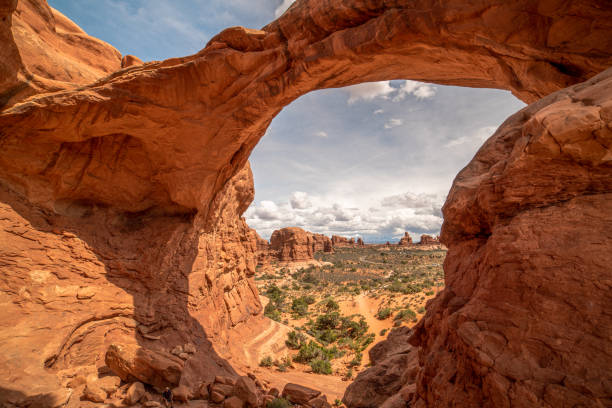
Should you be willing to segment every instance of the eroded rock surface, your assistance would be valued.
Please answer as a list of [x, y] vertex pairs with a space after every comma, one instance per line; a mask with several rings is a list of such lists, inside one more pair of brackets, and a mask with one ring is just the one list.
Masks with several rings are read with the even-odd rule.
[[121, 56], [111, 47], [88, 36], [41, 0], [25, 0], [0, 4], [0, 256], [0, 397], [16, 405], [58, 406], [73, 398], [67, 386], [76, 368], [92, 373], [103, 368], [105, 351], [113, 342], [166, 352], [191, 342], [198, 352], [187, 355], [180, 384], [192, 389], [216, 373], [232, 373], [232, 367], [219, 356], [233, 327], [251, 330], [250, 321], [257, 321], [261, 308], [253, 280], [257, 242], [241, 215], [254, 197], [247, 157], [276, 114], [291, 101], [312, 90], [378, 80], [405, 78], [447, 84], [508, 89], [530, 103], [568, 85], [584, 82], [533, 104], [507, 121], [456, 180], [446, 205], [442, 241], [450, 248], [445, 267], [447, 290], [432, 303], [411, 341], [421, 347], [415, 406], [529, 406], [610, 405], [610, 271], [610, 80], [610, 72], [591, 78], [612, 65], [612, 8], [597, 0], [503, 1], [298, 1], [279, 19], [259, 31], [235, 26], [222, 32], [196, 55], [145, 64], [126, 59], [121, 70]]
[[514, 406], [561, 407], [578, 406], [609, 406], [612, 402], [612, 378], [609, 368], [612, 364], [610, 316], [606, 313], [612, 303], [610, 274], [612, 231], [612, 73], [611, 69], [586, 82], [552, 94], [512, 115], [483, 146], [471, 162], [456, 178], [443, 210], [445, 218], [441, 239], [449, 248], [445, 263], [445, 291], [428, 304], [426, 316], [419, 322], [411, 343], [421, 347], [417, 393], [420, 400], [415, 406], [441, 407], [450, 405], [507, 407]]

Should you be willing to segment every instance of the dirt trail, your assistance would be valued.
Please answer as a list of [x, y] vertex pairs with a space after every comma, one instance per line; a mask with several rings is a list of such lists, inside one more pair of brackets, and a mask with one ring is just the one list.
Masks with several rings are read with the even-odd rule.
[[380, 332], [384, 329], [389, 329], [393, 327], [393, 323], [392, 319], [380, 320], [375, 317], [382, 300], [368, 297], [367, 295], [362, 293], [362, 294], [355, 296], [352, 300], [348, 300], [339, 302], [341, 308], [341, 312], [346, 315], [359, 314], [363, 316], [368, 324], [371, 332], [375, 334], [375, 340], [364, 350], [362, 364], [369, 364], [369, 359], [368, 352], [375, 344], [385, 339], [387, 336], [380, 336]]

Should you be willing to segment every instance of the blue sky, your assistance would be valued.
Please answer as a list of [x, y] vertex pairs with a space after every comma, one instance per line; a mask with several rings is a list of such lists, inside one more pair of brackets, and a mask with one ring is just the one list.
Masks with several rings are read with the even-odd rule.
[[[367, 242], [395, 241], [407, 230], [415, 238], [422, 233], [438, 234], [442, 221], [440, 210], [454, 177], [471, 159], [479, 147], [509, 115], [525, 105], [506, 91], [452, 87], [405, 81], [386, 81], [314, 92], [303, 96], [287, 107], [277, 116], [250, 158], [255, 180], [256, 199], [245, 214], [248, 223], [266, 238], [276, 229], [286, 226], [299, 226], [314, 232], [364, 237]], [[199, 51], [213, 35], [227, 27], [237, 25], [260, 28], [278, 16], [291, 4], [291, 0], [83, 0], [49, 0], [49, 4], [68, 16], [90, 34], [112, 44], [123, 54], [133, 54], [146, 61], [188, 55]]]

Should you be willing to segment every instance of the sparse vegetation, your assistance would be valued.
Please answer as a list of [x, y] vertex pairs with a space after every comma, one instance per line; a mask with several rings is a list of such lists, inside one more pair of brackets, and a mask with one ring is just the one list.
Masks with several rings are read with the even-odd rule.
[[276, 398], [271, 401], [267, 403], [266, 408], [288, 408], [293, 406], [289, 401], [283, 398]]
[[271, 357], [269, 356], [265, 356], [267, 357], [262, 358], [259, 364], [262, 367], [270, 367], [273, 365], [273, 361]]
[[362, 248], [341, 248], [332, 253], [316, 253], [315, 257], [326, 264], [293, 270], [275, 265], [260, 268], [257, 283], [261, 294], [269, 299], [263, 312], [267, 317], [286, 324], [294, 329], [287, 334], [285, 342], [291, 353], [287, 359], [274, 360], [270, 357], [262, 359], [260, 365], [283, 371], [294, 369], [323, 374], [339, 375], [348, 381], [369, 364], [368, 355], [369, 345], [386, 337], [393, 326], [412, 325], [425, 311], [424, 302], [444, 286], [442, 266], [445, 255], [444, 250], [414, 250], [398, 247], [367, 247]]

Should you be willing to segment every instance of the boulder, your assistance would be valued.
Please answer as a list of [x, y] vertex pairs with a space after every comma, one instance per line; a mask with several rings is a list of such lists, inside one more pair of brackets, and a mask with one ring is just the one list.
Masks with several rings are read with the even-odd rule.
[[80, 400], [84, 400], [99, 403], [103, 403], [107, 397], [107, 393], [96, 384], [90, 381], [85, 387]]
[[223, 407], [226, 408], [243, 408], [245, 403], [244, 402], [244, 401], [239, 398], [235, 396], [233, 396], [226, 399], [223, 403]]
[[247, 376], [240, 376], [237, 380], [233, 390], [233, 395], [239, 398], [243, 401], [247, 403], [251, 407], [257, 407], [259, 404], [260, 394], [253, 379]]
[[145, 395], [145, 389], [143, 384], [139, 382], [133, 382], [129, 387], [126, 393], [124, 400], [123, 400], [126, 405], [133, 405], [140, 401]]
[[176, 387], [172, 390], [173, 396], [175, 401], [185, 402], [185, 403], [189, 401], [193, 396], [190, 390], [187, 386], [183, 385], [178, 385], [180, 386]]
[[129, 345], [111, 344], [106, 352], [105, 361], [108, 367], [124, 381], [128, 382], [136, 380], [161, 388], [178, 384], [183, 370], [183, 361], [169, 353], [147, 349], [134, 345]]
[[319, 396], [321, 393], [320, 391], [297, 384], [291, 383], [287, 383], [282, 392], [282, 397], [287, 399], [292, 403], [305, 405], [311, 400]]

